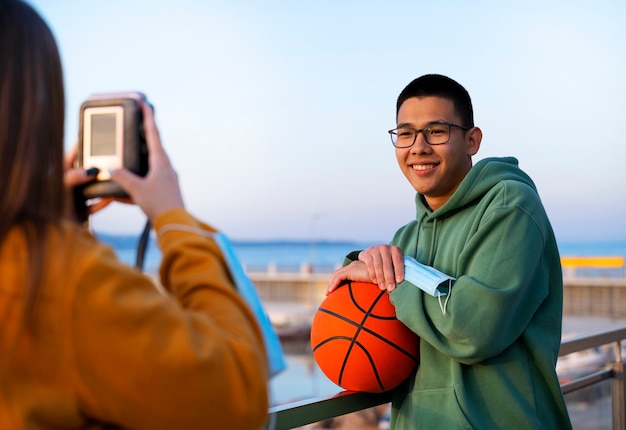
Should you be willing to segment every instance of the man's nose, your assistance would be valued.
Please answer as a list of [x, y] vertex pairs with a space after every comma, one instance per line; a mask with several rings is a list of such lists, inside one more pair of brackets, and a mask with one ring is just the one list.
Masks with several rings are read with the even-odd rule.
[[413, 153], [426, 153], [430, 150], [430, 146], [426, 140], [425, 136], [423, 132], [419, 132], [416, 136], [415, 141], [411, 149]]

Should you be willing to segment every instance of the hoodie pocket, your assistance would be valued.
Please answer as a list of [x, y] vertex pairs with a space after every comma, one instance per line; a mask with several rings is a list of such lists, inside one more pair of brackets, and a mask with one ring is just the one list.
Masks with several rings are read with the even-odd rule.
[[397, 428], [406, 429], [412, 428], [429, 429], [461, 429], [472, 430], [473, 428], [462, 409], [459, 402], [454, 387], [414, 391], [408, 395], [408, 399], [404, 401], [398, 416]]

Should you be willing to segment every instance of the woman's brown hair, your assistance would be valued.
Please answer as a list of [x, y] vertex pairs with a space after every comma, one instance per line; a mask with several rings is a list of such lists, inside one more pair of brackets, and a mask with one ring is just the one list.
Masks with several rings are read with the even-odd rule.
[[39, 281], [43, 268], [46, 232], [51, 224], [57, 224], [63, 215], [64, 203], [63, 174], [63, 145], [65, 105], [62, 66], [54, 36], [46, 23], [31, 6], [20, 0], [0, 0], [0, 247], [11, 229], [22, 228], [26, 234], [31, 264], [27, 289], [26, 316], [30, 311], [34, 302]]

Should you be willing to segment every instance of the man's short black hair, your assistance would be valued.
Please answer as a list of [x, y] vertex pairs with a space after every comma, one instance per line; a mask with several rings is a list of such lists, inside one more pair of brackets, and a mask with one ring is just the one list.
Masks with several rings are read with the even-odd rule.
[[474, 123], [472, 103], [469, 94], [465, 88], [457, 82], [450, 78], [439, 74], [428, 74], [417, 78], [407, 85], [398, 96], [396, 110], [396, 117], [402, 104], [408, 99], [414, 97], [425, 97], [432, 96], [446, 98], [453, 102], [456, 112], [460, 116], [462, 123], [461, 125], [469, 128], [474, 127]]

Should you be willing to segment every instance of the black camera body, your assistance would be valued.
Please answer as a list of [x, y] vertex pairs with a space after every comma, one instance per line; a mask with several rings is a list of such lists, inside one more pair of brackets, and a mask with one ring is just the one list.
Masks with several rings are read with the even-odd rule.
[[95, 181], [82, 187], [82, 195], [85, 200], [100, 197], [128, 197], [127, 193], [118, 185], [111, 181], [111, 170], [124, 167], [138, 175], [145, 176], [148, 170], [148, 152], [146, 144], [141, 103], [147, 102], [144, 94], [140, 92], [117, 93], [92, 95], [80, 106], [79, 139], [77, 159], [77, 167], [85, 169], [96, 167], [100, 170]]

